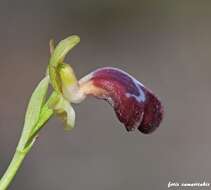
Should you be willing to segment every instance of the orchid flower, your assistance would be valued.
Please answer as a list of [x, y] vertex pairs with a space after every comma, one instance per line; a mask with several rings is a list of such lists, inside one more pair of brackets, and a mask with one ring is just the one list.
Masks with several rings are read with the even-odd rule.
[[[80, 104], [86, 97], [91, 96], [105, 100], [112, 106], [120, 122], [123, 123], [127, 131], [132, 131], [136, 129], [146, 134], [153, 132], [161, 123], [163, 116], [163, 107], [159, 99], [151, 91], [138, 81], [127, 73], [117, 68], [107, 67], [97, 69], [78, 80], [71, 66], [64, 62], [65, 57], [72, 48], [79, 43], [80, 39], [78, 36], [74, 35], [62, 40], [54, 49], [54, 42], [50, 40], [50, 50], [51, 54], [46, 75], [40, 82], [35, 89], [30, 99], [26, 113], [23, 130], [13, 158], [9, 166], [0, 181], [0, 190], [6, 190], [13, 179], [22, 163], [25, 157], [31, 149], [35, 142], [41, 130], [54, 113], [60, 117], [61, 117], [65, 125], [65, 129], [70, 130], [75, 126], [75, 112], [71, 104]], [[53, 86], [53, 92], [46, 101], [49, 83]]]
[[77, 104], [83, 101], [88, 96], [93, 96], [97, 98], [106, 100], [113, 108], [119, 120], [124, 124], [127, 131], [135, 130], [136, 128], [143, 133], [147, 134], [153, 132], [159, 125], [163, 116], [163, 107], [159, 99], [146, 87], [126, 72], [116, 68], [108, 67], [100, 68], [78, 80], [71, 66], [63, 62], [66, 55], [80, 40], [78, 36], [72, 36], [60, 42], [52, 52], [51, 58], [49, 64], [49, 72], [51, 83], [55, 91], [57, 91], [60, 96], [60, 101], [53, 107], [55, 111], [62, 113], [63, 119], [66, 123], [66, 128], [73, 128], [75, 121], [75, 113], [71, 105], [75, 103]]

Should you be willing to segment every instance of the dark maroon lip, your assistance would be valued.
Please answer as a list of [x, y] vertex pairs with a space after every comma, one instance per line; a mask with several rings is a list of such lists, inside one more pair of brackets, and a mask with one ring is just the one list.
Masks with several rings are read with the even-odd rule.
[[107, 93], [101, 94], [93, 94], [99, 98], [107, 100], [114, 108], [116, 114], [118, 118], [125, 126], [127, 131], [131, 131], [137, 128], [143, 133], [147, 134], [153, 132], [160, 124], [162, 120], [163, 116], [163, 107], [160, 100], [156, 97], [152, 91], [151, 91], [138, 81], [134, 78], [122, 70], [110, 67], [106, 67], [95, 70], [92, 74], [91, 80], [93, 85], [98, 88], [102, 90]]

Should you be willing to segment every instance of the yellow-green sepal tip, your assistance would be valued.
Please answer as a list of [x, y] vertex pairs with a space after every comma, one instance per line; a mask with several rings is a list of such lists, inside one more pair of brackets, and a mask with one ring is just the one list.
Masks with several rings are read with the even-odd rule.
[[73, 35], [59, 42], [55, 49], [52, 46], [52, 40], [51, 43], [51, 57], [49, 63], [49, 74], [51, 83], [55, 91], [56, 91], [59, 93], [63, 92], [62, 91], [61, 83], [60, 78], [58, 71], [58, 66], [63, 63], [65, 57], [70, 50], [76, 45], [80, 42], [80, 40], [79, 36], [75, 35]]

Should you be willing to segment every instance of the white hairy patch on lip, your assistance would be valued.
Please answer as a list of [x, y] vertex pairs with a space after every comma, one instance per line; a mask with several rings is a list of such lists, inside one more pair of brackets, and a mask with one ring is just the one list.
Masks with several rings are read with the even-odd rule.
[[64, 95], [66, 99], [72, 103], [77, 103], [75, 104], [82, 102], [86, 97], [86, 95], [81, 91], [79, 86], [78, 83], [75, 84], [68, 87], [63, 88], [62, 90]]

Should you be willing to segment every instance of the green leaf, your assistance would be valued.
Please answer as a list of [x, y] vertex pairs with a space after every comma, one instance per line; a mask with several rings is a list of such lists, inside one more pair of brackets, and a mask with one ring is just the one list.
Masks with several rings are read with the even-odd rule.
[[39, 120], [41, 110], [45, 100], [48, 89], [49, 79], [49, 77], [47, 76], [40, 82], [34, 91], [30, 99], [27, 109], [25, 117], [24, 127], [22, 132], [22, 136], [20, 141], [18, 147], [19, 150], [23, 150], [25, 147], [29, 138], [30, 137], [33, 130]]
[[70, 50], [76, 45], [80, 42], [80, 38], [76, 35], [73, 35], [59, 42], [55, 49], [52, 53], [49, 63], [49, 74], [52, 86], [53, 86], [54, 90], [58, 93], [62, 92], [61, 91], [61, 87], [59, 75], [58, 70], [57, 68], [60, 63], [63, 63], [65, 57]]

